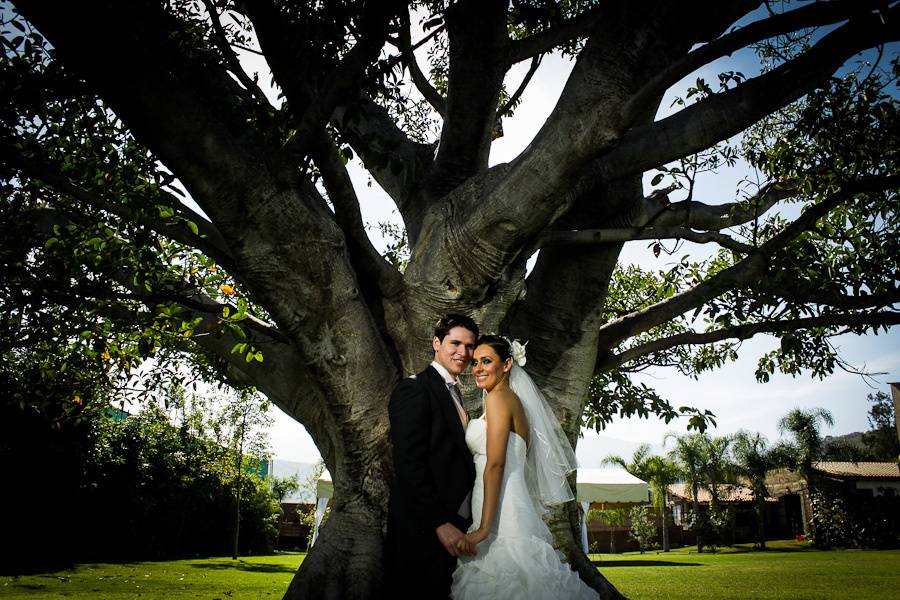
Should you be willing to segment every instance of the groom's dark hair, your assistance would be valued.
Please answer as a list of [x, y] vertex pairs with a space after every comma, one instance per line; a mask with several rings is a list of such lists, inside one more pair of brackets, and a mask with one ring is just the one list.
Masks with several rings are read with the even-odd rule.
[[479, 337], [479, 330], [477, 325], [473, 319], [465, 315], [450, 313], [441, 318], [436, 322], [433, 335], [443, 342], [444, 337], [448, 334], [450, 330], [456, 327], [462, 327], [471, 331], [476, 339]]

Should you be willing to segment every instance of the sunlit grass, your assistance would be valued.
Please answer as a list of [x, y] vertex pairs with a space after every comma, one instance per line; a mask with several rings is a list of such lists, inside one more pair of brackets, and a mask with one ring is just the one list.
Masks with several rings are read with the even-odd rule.
[[171, 600], [191, 599], [210, 600], [273, 598], [280, 599], [305, 555], [301, 553], [280, 553], [275, 555], [240, 558], [234, 561], [229, 557], [155, 562], [138, 562], [119, 564], [81, 564], [70, 569], [34, 575], [0, 577], [0, 598], [7, 599], [69, 598], [78, 600], [105, 599], [165, 598]]
[[[697, 554], [695, 548], [681, 548], [668, 553], [657, 552], [589, 555], [602, 573], [631, 600], [704, 600], [755, 599], [772, 600], [835, 599], [884, 600], [900, 589], [900, 550], [882, 551], [817, 551], [800, 542], [773, 542], [767, 552], [752, 552], [748, 546], [721, 549], [715, 554]], [[75, 600], [157, 598], [176, 600], [280, 599], [305, 555], [301, 553], [280, 553], [275, 555], [237, 559], [221, 558], [115, 564], [82, 564], [69, 569], [33, 575], [0, 576], [0, 599], [20, 599], [70, 598]]]
[[756, 599], [813, 600], [826, 599], [885, 600], [900, 591], [900, 550], [880, 551], [816, 551], [806, 543], [788, 542], [773, 542], [766, 552], [754, 552], [747, 546], [720, 549], [716, 554], [696, 554], [696, 548], [680, 548], [667, 553], [658, 552], [590, 555], [596, 566], [624, 594], [633, 600], [703, 600]]

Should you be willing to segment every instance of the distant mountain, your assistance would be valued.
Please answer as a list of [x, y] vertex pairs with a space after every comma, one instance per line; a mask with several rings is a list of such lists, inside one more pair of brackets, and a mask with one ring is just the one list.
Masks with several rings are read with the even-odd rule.
[[837, 446], [853, 446], [862, 449], [866, 449], [866, 445], [863, 441], [863, 432], [853, 432], [836, 436], [825, 436], [823, 441], [825, 449]]

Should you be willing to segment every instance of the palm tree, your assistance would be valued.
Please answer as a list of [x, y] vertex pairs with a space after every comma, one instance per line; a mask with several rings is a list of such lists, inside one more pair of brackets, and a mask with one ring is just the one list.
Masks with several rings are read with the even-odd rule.
[[645, 443], [637, 447], [634, 451], [630, 462], [626, 462], [623, 458], [617, 455], [609, 455], [602, 460], [601, 464], [606, 465], [615, 465], [623, 468], [629, 473], [640, 479], [647, 481], [648, 477], [647, 472], [647, 464], [652, 456], [652, 449], [650, 445]]
[[701, 438], [705, 446], [701, 479], [710, 493], [710, 510], [718, 510], [721, 485], [736, 482], [733, 462], [730, 460], [729, 453], [732, 438], [725, 436], [711, 437], [705, 434], [701, 434]]
[[[813, 464], [821, 459], [824, 452], [824, 442], [820, 430], [822, 424], [831, 426], [835, 423], [830, 412], [823, 408], [802, 409], [796, 408], [787, 413], [778, 423], [779, 433], [789, 433], [793, 440], [779, 443], [773, 450], [773, 455], [778, 464], [788, 467], [799, 474], [806, 481], [808, 498], [812, 499], [815, 485], [812, 478]], [[813, 526], [810, 516], [806, 512], [805, 504], [801, 503], [804, 514], [804, 531]]]
[[772, 453], [767, 448], [768, 443], [765, 437], [757, 433], [752, 433], [742, 430], [735, 434], [732, 441], [732, 453], [737, 474], [748, 482], [752, 492], [757, 524], [757, 547], [765, 551], [765, 532], [764, 528], [765, 514], [765, 499], [768, 493], [765, 483], [767, 472], [776, 465]]
[[[699, 503], [698, 499], [700, 487], [703, 481], [703, 469], [705, 462], [706, 449], [707, 445], [702, 434], [697, 433], [680, 435], [669, 433], [663, 439], [664, 447], [669, 440], [674, 440], [674, 448], [669, 452], [669, 456], [681, 470], [681, 476], [690, 486], [692, 502], [692, 510], [695, 520], [699, 518]], [[698, 552], [702, 552], [702, 542], [701, 537], [698, 533], [697, 538]]]
[[633, 475], [650, 483], [653, 505], [662, 517], [663, 548], [667, 553], [669, 549], [668, 529], [667, 524], [668, 486], [680, 478], [681, 472], [679, 468], [672, 460], [652, 455], [652, 450], [649, 444], [641, 444], [634, 452], [630, 462], [626, 462], [623, 458], [615, 455], [609, 455], [603, 460], [603, 464], [614, 464], [620, 466]]
[[646, 463], [646, 473], [651, 486], [653, 501], [655, 506], [662, 516], [662, 527], [663, 551], [668, 553], [669, 549], [668, 518], [668, 486], [679, 480], [681, 473], [679, 466], [671, 459], [657, 456], [653, 456]]
[[813, 463], [820, 459], [824, 450], [824, 442], [820, 430], [822, 424], [833, 426], [834, 422], [833, 417], [830, 412], [823, 408], [814, 408], [806, 410], [795, 408], [786, 414], [778, 423], [779, 433], [790, 433], [793, 438], [792, 442], [784, 443], [779, 446], [779, 455], [787, 465], [802, 475], [807, 481], [808, 486]]

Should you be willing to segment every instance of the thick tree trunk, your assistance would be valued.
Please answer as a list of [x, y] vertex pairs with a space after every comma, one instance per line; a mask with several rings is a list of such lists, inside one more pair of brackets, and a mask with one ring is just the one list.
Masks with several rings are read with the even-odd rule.
[[387, 498], [368, 498], [361, 492], [352, 497], [343, 499], [336, 497], [329, 518], [284, 595], [284, 600], [362, 600], [381, 597], [383, 586], [383, 539]]

